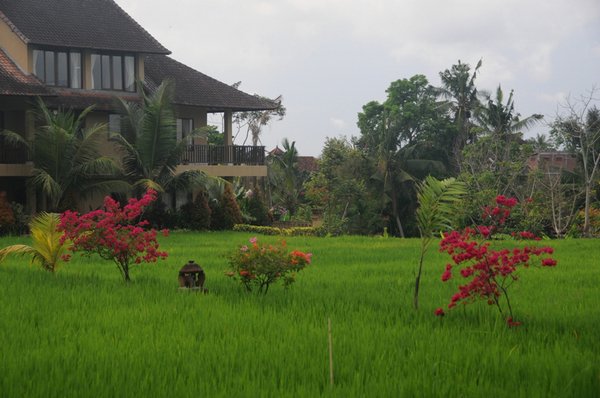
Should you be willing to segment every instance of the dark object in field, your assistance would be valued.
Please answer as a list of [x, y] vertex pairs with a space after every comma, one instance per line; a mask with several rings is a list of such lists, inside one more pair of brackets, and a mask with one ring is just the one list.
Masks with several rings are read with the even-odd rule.
[[188, 288], [206, 291], [203, 286], [205, 281], [205, 274], [202, 268], [192, 260], [191, 260], [180, 269], [178, 279], [180, 288]]

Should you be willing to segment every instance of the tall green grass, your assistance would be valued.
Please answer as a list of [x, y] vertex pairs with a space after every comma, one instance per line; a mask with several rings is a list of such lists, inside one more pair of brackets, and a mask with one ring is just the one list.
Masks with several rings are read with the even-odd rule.
[[[439, 280], [447, 259], [434, 251], [425, 263], [419, 312], [410, 307], [420, 241], [361, 237], [325, 238], [287, 238], [289, 247], [314, 252], [314, 262], [298, 276], [297, 283], [287, 290], [275, 285], [266, 296], [250, 295], [222, 274], [227, 268], [226, 253], [252, 236], [244, 233], [175, 233], [161, 242], [170, 255], [169, 260], [133, 269], [131, 284], [125, 285], [115, 265], [95, 258], [76, 257], [55, 275], [28, 266], [27, 260], [15, 258], [0, 266], [0, 397], [113, 397], [117, 396], [222, 397], [413, 397], [598, 397], [600, 392], [600, 245], [594, 240], [552, 241], [560, 264], [554, 269], [527, 269], [510, 293], [517, 317], [525, 325], [509, 330], [494, 308], [477, 304], [451, 311], [443, 320], [432, 315], [435, 308], [446, 304], [455, 288]], [[192, 258], [206, 270], [208, 295], [178, 290], [177, 270]], [[327, 318], [332, 319], [335, 385], [328, 384]], [[1, 247], [25, 239], [0, 239]], [[277, 237], [258, 237], [265, 241], [278, 241]]]

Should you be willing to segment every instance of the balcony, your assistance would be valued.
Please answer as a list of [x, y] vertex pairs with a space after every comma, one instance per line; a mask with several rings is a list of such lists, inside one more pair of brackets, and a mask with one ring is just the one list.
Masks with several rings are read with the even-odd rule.
[[248, 165], [257, 166], [264, 165], [265, 161], [265, 151], [263, 146], [238, 146], [234, 145], [230, 146], [200, 145], [189, 145], [187, 151], [181, 156], [181, 164], [197, 164], [220, 165]]
[[4, 137], [0, 137], [0, 164], [24, 164], [31, 160], [27, 150], [24, 148], [16, 148], [5, 143]]
[[265, 151], [264, 146], [243, 146], [231, 145], [227, 146], [205, 145], [189, 145], [186, 151], [182, 154], [178, 171], [193, 170], [200, 170], [206, 172], [207, 174], [222, 177], [244, 177], [251, 176], [255, 177], [266, 176], [265, 155]]

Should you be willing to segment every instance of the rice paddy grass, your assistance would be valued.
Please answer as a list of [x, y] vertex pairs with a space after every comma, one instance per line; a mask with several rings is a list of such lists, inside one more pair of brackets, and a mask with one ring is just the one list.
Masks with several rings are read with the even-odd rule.
[[[227, 253], [252, 236], [246, 233], [177, 233], [160, 241], [171, 256], [165, 261], [132, 269], [132, 283], [124, 284], [115, 265], [97, 258], [75, 257], [54, 275], [29, 266], [26, 259], [13, 258], [0, 265], [0, 397], [318, 397], [599, 397], [600, 393], [600, 242], [593, 240], [551, 241], [560, 264], [554, 269], [526, 269], [510, 291], [517, 319], [525, 324], [510, 330], [494, 308], [482, 303], [452, 310], [443, 319], [433, 316], [434, 308], [446, 305], [456, 286], [439, 281], [448, 258], [432, 249], [426, 261], [418, 312], [411, 307], [414, 278], [420, 241], [363, 237], [320, 238], [306, 237], [286, 238], [289, 248], [313, 252], [313, 263], [298, 275], [297, 282], [287, 291], [277, 284], [265, 295], [248, 294], [223, 274], [227, 269]], [[177, 282], [177, 271], [191, 258], [206, 270], [208, 294], [180, 291]], [[330, 385], [327, 319], [332, 322], [334, 385]], [[27, 242], [27, 238], [1, 238], [0, 247], [17, 242]], [[276, 242], [282, 238], [258, 236], [260, 240]]]

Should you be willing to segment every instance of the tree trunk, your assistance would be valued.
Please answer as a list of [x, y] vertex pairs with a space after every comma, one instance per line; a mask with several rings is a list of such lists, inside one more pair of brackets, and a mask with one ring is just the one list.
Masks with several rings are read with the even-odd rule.
[[396, 223], [399, 233], [401, 238], [405, 238], [405, 237], [402, 225], [400, 219], [398, 211], [397, 201], [397, 197], [395, 189], [392, 186], [392, 210]]
[[586, 181], [585, 188], [585, 197], [584, 220], [584, 224], [582, 233], [584, 237], [590, 237], [590, 218], [591, 196], [591, 183]]

